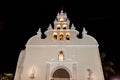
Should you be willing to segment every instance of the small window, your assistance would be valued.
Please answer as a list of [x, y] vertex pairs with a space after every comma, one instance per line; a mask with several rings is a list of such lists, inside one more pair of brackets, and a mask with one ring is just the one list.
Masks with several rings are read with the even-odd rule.
[[70, 40], [70, 33], [66, 33], [66, 40]]
[[63, 51], [60, 51], [59, 54], [59, 61], [63, 61], [64, 57]]
[[57, 32], [53, 33], [53, 40], [57, 40], [57, 33], [55, 33]]
[[61, 29], [61, 25], [59, 23], [57, 26], [57, 29]]
[[63, 33], [60, 33], [59, 37], [61, 41], [62, 39], [63, 41]]

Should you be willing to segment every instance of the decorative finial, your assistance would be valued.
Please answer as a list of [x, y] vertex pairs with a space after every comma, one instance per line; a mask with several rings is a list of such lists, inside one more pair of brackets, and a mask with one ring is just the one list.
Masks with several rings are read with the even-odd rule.
[[82, 35], [85, 36], [83, 35], [87, 35], [87, 32], [84, 26], [83, 28]]
[[35, 70], [33, 66], [32, 73], [31, 74], [35, 75]]
[[39, 28], [37, 34], [38, 35], [41, 37], [42, 34], [41, 29], [42, 28]]
[[[63, 15], [64, 14], [63, 11], [63, 4], [61, 4], [61, 9], [62, 7], [61, 12], [60, 14]], [[62, 1], [61, 3], [63, 3]]]
[[94, 80], [93, 73], [94, 72], [90, 69], [87, 69], [88, 73], [88, 80]]
[[64, 14], [63, 11], [62, 9], [60, 15], [63, 15]]
[[59, 14], [58, 12], [57, 17]]
[[48, 28], [48, 30], [52, 30], [53, 29], [51, 23]]
[[32, 80], [36, 79], [35, 78], [35, 70], [33, 66], [33, 68], [29, 78]]
[[63, 10], [61, 10], [61, 13], [63, 13]]
[[71, 26], [72, 31], [73, 30], [75, 30], [76, 29], [73, 23]]
[[67, 15], [68, 14], [64, 13], [64, 18], [67, 19]]
[[67, 14], [65, 13], [64, 14], [67, 18]]
[[[58, 21], [55, 19], [54, 22], [55, 23]], [[57, 18], [58, 18], [58, 17], [57, 16]]]

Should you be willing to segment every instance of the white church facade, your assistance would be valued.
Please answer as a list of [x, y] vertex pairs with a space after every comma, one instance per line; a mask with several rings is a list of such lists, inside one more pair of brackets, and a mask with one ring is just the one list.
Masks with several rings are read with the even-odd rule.
[[78, 38], [77, 35], [80, 33], [74, 28], [76, 27], [72, 24], [71, 26], [68, 17], [67, 19], [67, 14], [62, 11], [59, 13], [58, 13], [54, 22], [54, 26], [52, 28], [52, 25], [49, 26], [47, 31], [45, 31], [46, 37], [47, 38], [43, 39], [41, 37], [41, 29], [38, 30], [37, 34], [30, 38], [27, 43], [25, 49], [21, 51], [19, 56], [15, 74], [14, 80], [104, 80], [103, 70], [102, 68], [99, 51], [99, 45], [96, 40], [96, 39], [91, 36], [87, 34], [87, 32], [84, 27], [82, 33], [82, 38]]

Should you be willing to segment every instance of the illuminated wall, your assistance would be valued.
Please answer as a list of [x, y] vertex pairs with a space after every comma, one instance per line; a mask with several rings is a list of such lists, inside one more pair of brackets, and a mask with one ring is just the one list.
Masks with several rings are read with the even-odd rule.
[[[84, 27], [82, 33], [80, 33], [76, 30], [74, 24], [70, 25], [70, 22], [68, 18], [67, 19], [67, 14], [62, 11], [61, 12], [57, 14], [53, 27], [52, 25], [49, 26], [47, 31], [45, 31], [46, 37], [47, 38], [43, 39], [41, 38], [42, 32], [41, 34], [41, 29], [38, 30], [37, 34], [30, 38], [27, 43], [26, 46], [25, 50], [22, 50], [19, 57], [14, 80], [58, 80], [58, 79], [65, 80], [63, 79], [70, 80], [104, 80], [103, 72], [101, 64], [100, 56], [99, 51], [99, 46], [97, 42], [92, 36], [88, 35]], [[68, 77], [58, 77], [60, 76], [55, 77], [54, 75], [60, 75], [60, 71], [57, 70], [63, 70], [64, 74], [68, 74], [70, 76]], [[77, 36], [78, 34], [82, 34], [82, 38], [78, 38]], [[58, 72], [58, 73], [55, 72], [59, 71]]]

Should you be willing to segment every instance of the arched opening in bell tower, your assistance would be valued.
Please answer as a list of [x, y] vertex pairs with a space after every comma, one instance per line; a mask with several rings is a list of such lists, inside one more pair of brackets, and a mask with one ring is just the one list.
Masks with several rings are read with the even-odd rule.
[[70, 33], [66, 33], [66, 40], [70, 40]]
[[62, 40], [63, 40], [64, 37], [62, 31], [59, 35], [59, 39]]
[[55, 31], [53, 34], [53, 40], [57, 40], [57, 33]]

